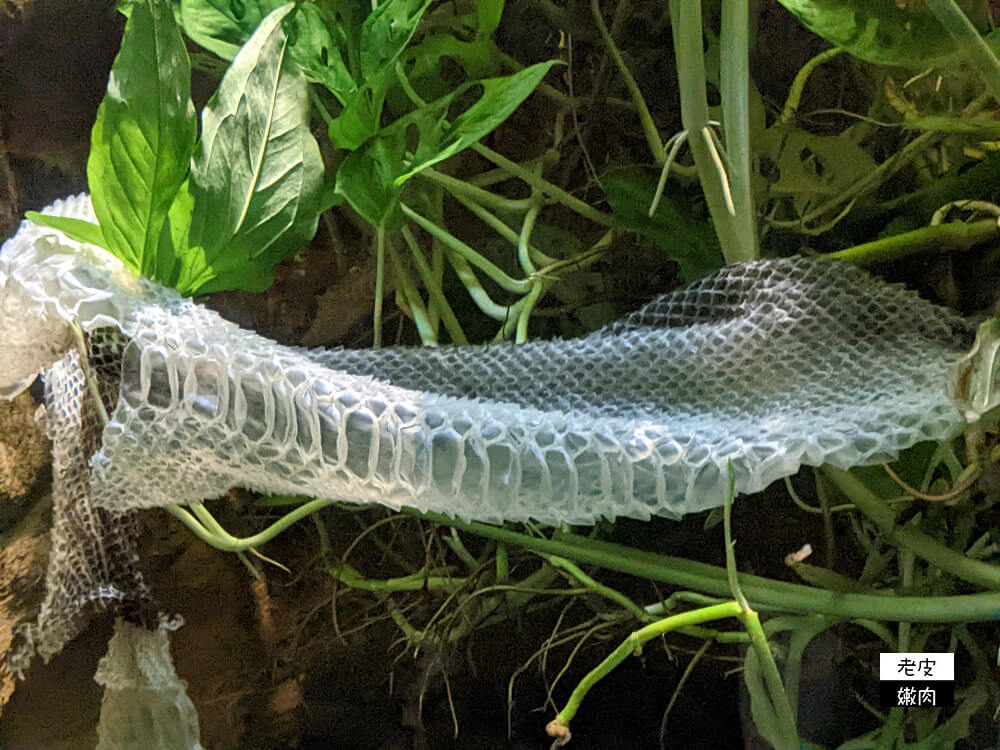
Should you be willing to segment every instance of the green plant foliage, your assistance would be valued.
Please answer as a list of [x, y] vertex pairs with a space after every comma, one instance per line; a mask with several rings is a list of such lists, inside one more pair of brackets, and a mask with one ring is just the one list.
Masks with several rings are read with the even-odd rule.
[[[384, 128], [361, 150], [351, 155], [338, 172], [336, 189], [358, 213], [377, 227], [390, 217], [389, 227], [400, 223], [394, 204], [404, 183], [419, 172], [456, 154], [475, 143], [502, 123], [527, 98], [557, 61], [549, 61], [531, 66], [511, 76], [483, 80], [462, 85], [450, 94], [418, 108]], [[449, 109], [466, 94], [475, 89], [479, 91], [477, 100], [451, 121], [447, 120]], [[411, 148], [413, 156], [406, 156]], [[415, 135], [415, 146], [410, 142]]]
[[[419, 134], [419, 141], [414, 153], [413, 164], [406, 172], [396, 178], [395, 183], [398, 187], [415, 174], [460, 152], [491, 132], [510, 116], [541, 82], [550, 69], [559, 62], [554, 60], [536, 64], [510, 76], [483, 80], [461, 86], [455, 92], [396, 121], [383, 132], [389, 137], [402, 136], [411, 126], [415, 126]], [[445, 118], [452, 103], [471, 89], [482, 89], [477, 100], [450, 123]]]
[[956, 44], [926, 7], [921, 3], [910, 2], [903, 7], [893, 2], [872, 2], [868, 0], [778, 0], [811, 31], [856, 57], [871, 63], [902, 66], [915, 70], [924, 70], [957, 51]]
[[772, 175], [767, 189], [772, 196], [789, 198], [800, 216], [813, 203], [823, 196], [837, 196], [847, 188], [876, 169], [877, 165], [871, 155], [856, 142], [864, 132], [863, 128], [847, 129], [836, 136], [824, 136], [797, 129], [776, 125], [764, 131], [757, 141], [758, 153], [771, 161], [776, 173]]
[[190, 192], [193, 199], [186, 269], [178, 281], [179, 289], [208, 291], [235, 287], [262, 289], [270, 285], [272, 268], [290, 252], [310, 240], [316, 230], [318, 196], [323, 181], [323, 165], [319, 149], [308, 128], [307, 85], [304, 77], [287, 52], [288, 41], [281, 23], [293, 6], [287, 5], [269, 14], [234, 60], [213, 99], [204, 110], [202, 142], [192, 162]]
[[87, 169], [93, 205], [108, 248], [134, 270], [156, 277], [157, 249], [160, 231], [177, 189], [185, 179], [198, 131], [190, 91], [190, 65], [184, 43], [168, 5], [149, 0], [134, 5], [119, 53], [113, 64], [106, 94], [100, 106], [91, 136], [91, 148]]
[[903, 124], [904, 128], [916, 130], [967, 135], [984, 139], [994, 140], [1000, 137], [1000, 123], [991, 115], [985, 115], [977, 117], [960, 117], [944, 115], [926, 115], [907, 119]]
[[355, 150], [378, 131], [388, 86], [396, 81], [395, 65], [412, 38], [429, 4], [429, 0], [389, 0], [375, 8], [361, 23], [358, 47], [349, 57], [358, 86], [346, 101], [339, 95], [345, 111], [329, 126], [329, 137], [336, 147]]
[[95, 245], [99, 247], [106, 247], [106, 241], [100, 226], [96, 224], [82, 220], [43, 214], [33, 211], [27, 211], [26, 218], [35, 224], [60, 231], [72, 240], [83, 243]]
[[655, 193], [657, 178], [651, 170], [635, 167], [630, 167], [612, 172], [601, 180], [609, 203], [623, 226], [637, 233], [677, 263], [685, 280], [693, 280], [722, 267], [724, 263], [717, 237], [708, 222], [698, 219], [690, 206], [675, 204], [667, 193], [663, 196], [653, 217], [649, 217], [648, 211]]
[[185, 33], [198, 44], [226, 60], [232, 60], [242, 46], [265, 17], [282, 4], [279, 0], [180, 0], [180, 14]]
[[320, 210], [324, 169], [318, 146], [309, 129], [306, 79], [289, 55], [283, 23], [295, 7], [289, 3], [271, 12], [239, 53], [203, 114], [202, 141], [195, 152], [197, 128], [190, 96], [190, 63], [169, 3], [162, 0], [145, 0], [131, 4], [123, 42], [93, 129], [87, 177], [99, 226], [83, 221], [30, 214], [32, 221], [61, 231], [76, 240], [105, 247], [135, 271], [187, 294], [237, 288], [263, 290], [273, 281], [273, 267], [314, 235]]
[[[290, 41], [291, 58], [303, 69], [310, 80], [321, 84], [333, 92], [345, 97], [357, 89], [340, 53], [347, 36], [334, 17], [315, 4], [301, 3], [296, 6], [286, 22]], [[259, 25], [262, 19], [285, 3], [279, 0], [182, 0], [180, 16], [186, 34], [198, 44], [224, 59], [232, 60]]]
[[398, 210], [398, 200], [399, 190], [393, 187], [395, 176], [403, 166], [398, 154], [387, 153], [385, 142], [378, 141], [369, 148], [350, 154], [337, 172], [335, 191], [366, 221], [374, 227], [399, 228], [402, 220]]

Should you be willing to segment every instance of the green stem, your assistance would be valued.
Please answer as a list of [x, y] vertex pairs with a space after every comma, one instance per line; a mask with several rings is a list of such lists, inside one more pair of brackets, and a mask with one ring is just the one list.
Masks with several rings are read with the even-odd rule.
[[469, 263], [460, 255], [450, 253], [448, 257], [459, 279], [478, 308], [489, 317], [498, 321], [506, 321], [513, 315], [514, 305], [507, 306], [496, 303], [482, 286]]
[[803, 655], [806, 648], [813, 639], [833, 624], [832, 619], [822, 616], [807, 616], [792, 629], [792, 634], [788, 647], [788, 654], [784, 661], [784, 677], [783, 682], [787, 696], [787, 701], [792, 713], [792, 726], [797, 726], [799, 694]]
[[925, 534], [909, 527], [897, 525], [895, 513], [887, 506], [858, 479], [847, 471], [827, 465], [820, 470], [867, 516], [873, 521], [888, 541], [912, 552], [923, 560], [960, 579], [989, 589], [1000, 590], [1000, 566], [969, 558]]
[[[759, 620], [759, 615], [754, 610], [744, 610], [739, 617], [751, 638], [751, 652], [747, 653], [746, 662], [756, 659], [758, 668], [763, 669], [763, 678], [768, 694], [766, 704], [765, 698], [755, 686], [748, 675], [746, 679], [748, 688], [751, 692], [751, 699], [756, 701], [759, 707], [768, 713], [771, 734], [767, 737], [778, 750], [798, 750], [800, 746], [794, 715], [782, 684], [781, 677]], [[758, 713], [753, 715], [757, 719]]]
[[[519, 235], [505, 223], [480, 204], [462, 195], [453, 194], [454, 198], [475, 215], [513, 245], [518, 243]], [[528, 249], [534, 262], [547, 265], [557, 262], [557, 259], [547, 255], [529, 243]]]
[[428, 346], [438, 346], [437, 334], [423, 301], [408, 271], [402, 262], [395, 248], [394, 244], [390, 241], [388, 245], [389, 254], [400, 289], [407, 302], [414, 322], [417, 328], [423, 345]]
[[640, 622], [645, 622], [651, 620], [651, 615], [622, 593], [610, 587], [596, 581], [585, 573], [574, 562], [558, 556], [542, 556], [553, 568], [566, 571], [569, 575], [581, 584], [601, 596], [610, 600], [629, 612]]
[[705, 84], [706, 79], [703, 41], [701, 0], [687, 0], [670, 5], [671, 20], [680, 91], [682, 123], [688, 134], [688, 143], [698, 171], [701, 184], [714, 224], [726, 263], [732, 263], [754, 259], [754, 246], [746, 246], [727, 204], [728, 187], [723, 183], [729, 180], [724, 171], [720, 172], [715, 163], [712, 145], [703, 132], [709, 127], [709, 114]]
[[380, 348], [382, 344], [382, 319], [384, 288], [385, 258], [385, 227], [380, 224], [376, 229], [376, 273], [373, 318], [373, 348]]
[[531, 314], [541, 295], [544, 290], [545, 284], [540, 280], [536, 279], [529, 294], [522, 301], [518, 314], [515, 338], [516, 343], [524, 343], [528, 338], [528, 326]]
[[167, 506], [163, 509], [177, 518], [203, 541], [218, 549], [234, 552], [244, 551], [263, 545], [300, 520], [332, 504], [336, 501], [325, 499], [315, 499], [300, 506], [282, 517], [262, 531], [249, 537], [237, 538], [224, 532], [220, 533], [210, 530], [189, 512], [179, 506]]
[[894, 260], [922, 253], [941, 253], [967, 250], [979, 244], [995, 238], [1000, 232], [997, 219], [984, 219], [969, 223], [957, 222], [929, 226], [876, 240], [822, 256], [827, 259], [848, 261], [860, 265], [867, 265]]
[[404, 226], [401, 232], [414, 260], [414, 263], [428, 293], [453, 343], [459, 345], [466, 345], [468, 340], [455, 314], [442, 290], [438, 275], [428, 264], [409, 226]]
[[735, 479], [732, 464], [728, 467], [729, 479], [729, 490], [723, 510], [727, 581], [733, 597], [740, 607], [741, 612], [739, 618], [750, 635], [752, 651], [746, 656], [747, 661], [754, 660], [763, 670], [763, 681], [766, 687], [767, 695], [760, 688], [760, 681], [752, 678], [760, 672], [754, 669], [745, 670], [747, 688], [755, 705], [754, 716], [760, 718], [770, 732], [769, 737], [778, 749], [797, 750], [799, 745], [794, 713], [768, 642], [760, 624], [759, 616], [750, 606], [740, 585], [735, 556], [735, 544], [732, 538], [731, 515], [732, 504], [735, 494]]
[[[851, 619], [861, 618], [879, 620], [944, 623], [995, 620], [1000, 614], [1000, 593], [993, 592], [958, 596], [886, 596], [830, 591], [740, 573], [740, 586], [750, 605], [757, 609], [774, 609], [792, 612], [824, 614]], [[482, 523], [464, 521], [440, 514], [404, 510], [420, 517], [540, 553], [558, 555], [579, 563], [590, 564], [682, 588], [722, 597], [730, 595], [726, 569], [687, 559], [657, 554], [570, 534], [558, 533], [552, 538], [541, 538]]]
[[429, 571], [420, 571], [403, 577], [384, 579], [372, 579], [364, 576], [355, 569], [345, 563], [327, 568], [327, 573], [332, 577], [350, 588], [374, 592], [390, 592], [436, 590], [453, 590], [464, 584], [464, 579], [458, 579], [448, 576], [439, 576], [431, 575]]
[[426, 178], [443, 187], [456, 198], [464, 197], [481, 205], [497, 210], [521, 213], [529, 209], [534, 203], [534, 198], [513, 199], [500, 196], [466, 181], [455, 178], [428, 167], [421, 171], [418, 176]]
[[542, 205], [538, 202], [526, 212], [522, 222], [522, 227], [517, 239], [517, 243], [518, 259], [524, 273], [529, 276], [535, 273], [536, 269], [530, 256], [529, 245], [531, 235]]
[[927, 0], [927, 6], [956, 42], [959, 52], [978, 70], [987, 89], [995, 100], [1000, 102], [1000, 62], [982, 36], [959, 6], [954, 0]]
[[749, 95], [751, 83], [749, 68], [749, 8], [746, 0], [723, 0], [722, 7], [721, 30], [720, 91], [730, 188], [735, 208], [734, 223], [740, 246], [750, 258], [758, 258], [759, 252], [756, 219], [756, 208], [752, 197]]
[[652, 116], [638, 86], [605, 23], [600, 7], [599, 0], [591, 0], [591, 11], [603, 41], [623, 79], [638, 113], [641, 125], [654, 161], [659, 165], [663, 166], [666, 156], [663, 144]]
[[840, 48], [832, 48], [818, 54], [804, 64], [795, 76], [784, 106], [778, 121], [781, 124], [787, 124], [793, 121], [799, 107], [805, 84], [812, 73], [818, 66], [837, 56], [844, 51]]
[[583, 699], [593, 686], [613, 670], [628, 657], [641, 651], [642, 644], [682, 627], [700, 624], [726, 618], [741, 617], [742, 611], [739, 604], [734, 601], [702, 608], [674, 615], [646, 626], [632, 633], [596, 667], [581, 680], [562, 709], [552, 723], [562, 727], [567, 727], [577, 713]]
[[470, 147], [481, 155], [504, 169], [527, 184], [532, 188], [597, 224], [608, 227], [616, 227], [616, 221], [614, 217], [594, 209], [588, 204], [496, 152], [481, 144], [474, 144]]
[[493, 263], [482, 256], [472, 248], [437, 225], [411, 209], [406, 204], [400, 203], [401, 210], [404, 215], [452, 250], [486, 273], [499, 285], [508, 291], [520, 294], [527, 293], [531, 288], [531, 282], [527, 280], [520, 280], [514, 279]]

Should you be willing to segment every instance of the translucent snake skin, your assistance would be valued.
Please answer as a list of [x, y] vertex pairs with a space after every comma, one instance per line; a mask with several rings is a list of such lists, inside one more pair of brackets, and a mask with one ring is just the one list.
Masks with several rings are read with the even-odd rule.
[[[231, 486], [431, 510], [484, 521], [525, 520], [582, 523], [619, 516], [681, 515], [721, 505], [726, 495], [731, 465], [737, 492], [753, 492], [807, 464], [849, 466], [878, 462], [921, 440], [945, 438], [964, 422], [945, 389], [949, 369], [969, 342], [973, 327], [957, 315], [852, 267], [818, 259], [769, 260], [731, 266], [684, 289], [662, 296], [626, 318], [579, 339], [457, 348], [311, 351], [277, 345], [148, 280], [137, 278], [99, 248], [81, 246], [54, 232], [26, 224], [0, 251], [0, 330], [4, 347], [0, 386], [8, 394], [22, 388], [69, 347], [68, 321], [75, 321], [95, 337], [124, 336], [119, 399], [92, 462], [92, 502], [115, 512], [220, 496]], [[49, 212], [94, 220], [88, 199], [84, 194], [53, 204]]]

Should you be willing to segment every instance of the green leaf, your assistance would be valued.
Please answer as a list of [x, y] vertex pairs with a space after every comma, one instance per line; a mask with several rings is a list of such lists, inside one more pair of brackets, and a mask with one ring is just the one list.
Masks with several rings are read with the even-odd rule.
[[398, 198], [400, 190], [394, 187], [394, 178], [403, 168], [400, 153], [392, 153], [390, 141], [377, 140], [368, 148], [350, 154], [337, 171], [335, 189], [364, 220], [374, 227], [382, 226], [387, 229], [396, 229], [403, 222], [398, 209]]
[[501, 67], [498, 49], [490, 37], [476, 37], [470, 41], [463, 41], [449, 34], [431, 37], [408, 49], [405, 54], [405, 67], [408, 80], [425, 98], [437, 98], [454, 89], [454, 81], [442, 74], [442, 61], [447, 60], [462, 67], [468, 80], [475, 80], [495, 76]]
[[107, 249], [107, 244], [100, 226], [90, 222], [79, 219], [49, 215], [29, 210], [26, 214], [26, 218], [37, 225], [60, 231], [72, 240], [82, 243], [93, 245]]
[[366, 85], [356, 90], [345, 103], [343, 112], [329, 125], [328, 136], [335, 147], [352, 151], [357, 149], [373, 136], [379, 129], [381, 113], [385, 97], [384, 76], [378, 83], [380, 89], [376, 91]]
[[[534, 89], [556, 61], [549, 61], [535, 65], [511, 76], [469, 83], [436, 101], [419, 108], [382, 129], [364, 148], [351, 154], [338, 170], [336, 191], [367, 221], [374, 226], [382, 225], [389, 229], [396, 227], [400, 221], [397, 201], [400, 190], [408, 179], [426, 168], [453, 156], [482, 138], [503, 122]], [[450, 124], [447, 119], [449, 108], [460, 96], [476, 87], [481, 89], [478, 99]], [[412, 159], [404, 160], [409, 139], [413, 130], [418, 134]]]
[[504, 0], [478, 0], [475, 4], [478, 16], [478, 29], [477, 36], [486, 37], [491, 35], [498, 28], [502, 15], [504, 7]]
[[416, 31], [431, 0], [387, 0], [370, 12], [361, 25], [355, 79], [360, 82], [358, 89], [344, 102], [344, 112], [330, 124], [328, 133], [331, 140], [339, 149], [356, 150], [378, 131], [388, 86], [396, 79], [395, 65]]
[[930, 11], [921, 3], [909, 3], [905, 8], [894, 2], [873, 2], [869, 0], [778, 0], [811, 31], [858, 58], [872, 63], [901, 66], [916, 70], [923, 70], [941, 63], [941, 59], [955, 52], [958, 47]]
[[189, 237], [193, 207], [193, 197], [190, 192], [190, 181], [185, 181], [176, 194], [162, 228], [159, 244], [157, 275], [165, 284], [174, 288], [178, 288], [179, 277], [182, 271], [181, 260], [189, 246]]
[[858, 143], [867, 131], [858, 125], [850, 126], [835, 136], [824, 136], [776, 124], [762, 132], [755, 142], [755, 150], [759, 155], [767, 157], [777, 169], [778, 177], [766, 187], [771, 196], [791, 197], [794, 211], [801, 216], [820, 198], [837, 195], [877, 168], [872, 156]]
[[[340, 47], [344, 36], [335, 19], [329, 16], [317, 5], [310, 3], [300, 3], [294, 10], [288, 26], [292, 58], [305, 72], [309, 79], [325, 86], [343, 103], [357, 87], [346, 66], [340, 52]], [[185, 32], [195, 42], [226, 60], [233, 60], [242, 45], [251, 37], [263, 18], [283, 4], [282, 0], [182, 0], [180, 13]]]
[[226, 60], [232, 60], [259, 25], [263, 18], [282, 4], [280, 0], [181, 0], [181, 20], [186, 34], [196, 43]]
[[349, 95], [357, 89], [357, 84], [348, 69], [340, 51], [346, 35], [334, 19], [324, 14], [319, 6], [307, 3], [297, 6], [290, 32], [292, 39], [292, 59], [303, 68], [308, 78], [326, 87], [343, 104]]
[[[402, 136], [408, 128], [415, 125], [420, 136], [411, 167], [393, 182], [397, 188], [420, 171], [453, 156], [479, 140], [499, 126], [535, 89], [553, 65], [559, 62], [554, 60], [536, 64], [510, 76], [488, 79], [464, 85], [451, 94], [425, 106], [396, 121], [383, 131], [387, 137]], [[449, 124], [445, 119], [450, 105], [458, 96], [473, 88], [482, 88], [478, 100]]]
[[653, 217], [647, 215], [655, 192], [657, 177], [652, 171], [636, 167], [630, 167], [612, 172], [601, 180], [609, 203], [623, 226], [637, 233], [677, 263], [685, 280], [691, 281], [721, 267], [724, 263], [716, 235], [707, 219], [692, 218], [693, 206], [685, 204], [685, 197], [669, 191], [664, 194]]
[[195, 280], [204, 285], [205, 269], [211, 269], [211, 288], [260, 288], [263, 279], [269, 279], [275, 265], [314, 236], [318, 219], [318, 203], [323, 184], [323, 164], [317, 144], [308, 127], [307, 84], [299, 67], [290, 59], [282, 21], [294, 7], [290, 3], [268, 15], [232, 63], [213, 98], [203, 112], [202, 143], [192, 163], [190, 191], [194, 201], [189, 242], [193, 249], [184, 262], [191, 265], [185, 272], [182, 292], [196, 291]]
[[393, 66], [414, 35], [431, 0], [387, 0], [378, 5], [368, 16], [362, 25], [360, 45], [360, 66], [361, 80], [368, 81], [391, 72]]
[[122, 45], [111, 69], [107, 92], [99, 108], [92, 132], [87, 171], [94, 209], [110, 251], [136, 271], [155, 278], [160, 230], [175, 193], [185, 178], [196, 137], [197, 127], [190, 95], [190, 61], [169, 4], [162, 0], [148, 0], [136, 3], [125, 28]]

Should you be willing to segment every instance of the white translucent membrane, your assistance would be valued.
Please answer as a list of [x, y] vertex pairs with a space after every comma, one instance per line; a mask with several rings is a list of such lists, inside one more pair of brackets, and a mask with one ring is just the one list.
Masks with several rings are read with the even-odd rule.
[[[681, 516], [723, 504], [731, 465], [737, 492], [753, 492], [807, 464], [847, 467], [883, 461], [918, 441], [947, 437], [963, 423], [946, 389], [950, 368], [971, 339], [971, 324], [899, 287], [885, 284], [852, 267], [816, 259], [772, 260], [735, 265], [653, 302], [625, 319], [580, 339], [440, 349], [400, 348], [377, 351], [310, 351], [280, 346], [148, 280], [136, 278], [100, 249], [80, 246], [50, 231], [25, 226], [0, 252], [0, 283], [30, 303], [31, 314], [47, 322], [46, 352], [65, 341], [64, 321], [76, 320], [89, 332], [110, 327], [126, 336], [119, 401], [92, 463], [93, 502], [116, 511], [188, 502], [221, 495], [232, 486], [442, 512], [470, 519], [589, 523], [603, 517]], [[46, 364], [35, 353], [15, 348], [0, 387], [15, 390]], [[53, 205], [52, 212], [91, 216], [86, 195]], [[4, 307], [0, 333], [18, 316]]]
[[201, 750], [198, 716], [182, 682], [177, 675], [170, 656], [167, 627], [149, 630], [118, 619], [105, 656], [100, 660], [94, 679], [105, 688], [99, 720], [97, 750]]

